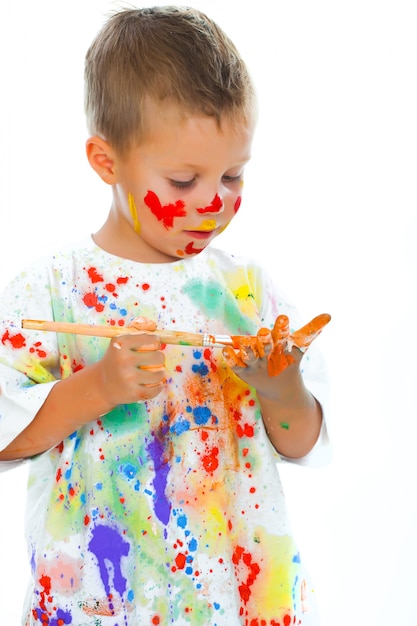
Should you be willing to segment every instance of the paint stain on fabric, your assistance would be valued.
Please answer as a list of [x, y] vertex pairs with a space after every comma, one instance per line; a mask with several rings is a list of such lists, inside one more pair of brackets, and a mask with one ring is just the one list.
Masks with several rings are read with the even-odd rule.
[[144, 203], [148, 206], [157, 219], [162, 222], [163, 225], [167, 230], [173, 227], [173, 222], [175, 217], [183, 217], [187, 214], [184, 208], [185, 204], [182, 200], [178, 200], [173, 204], [162, 205], [157, 195], [152, 191], [148, 191], [144, 199]]
[[96, 283], [105, 281], [102, 275], [98, 273], [97, 268], [93, 267], [90, 267], [87, 271], [88, 275], [90, 279], [93, 284]]
[[5, 346], [7, 341], [11, 345], [13, 349], [18, 349], [22, 348], [26, 345], [26, 341], [24, 336], [20, 333], [12, 334], [9, 333], [9, 330], [6, 330], [1, 339], [2, 344]]
[[99, 300], [97, 293], [92, 292], [88, 292], [90, 293], [87, 293], [83, 296], [82, 300], [87, 307], [88, 308], [93, 308], [98, 312], [102, 312], [105, 308], [103, 304]]
[[125, 541], [116, 529], [103, 525], [99, 525], [92, 529], [92, 537], [88, 545], [89, 550], [95, 555], [99, 569], [102, 582], [110, 602], [114, 589], [121, 598], [126, 590], [126, 579], [123, 575], [121, 569], [121, 558], [128, 555], [130, 548], [129, 543]]
[[252, 334], [252, 329], [251, 324], [247, 317], [243, 315], [241, 309], [234, 296], [230, 291], [226, 291], [220, 288], [218, 283], [214, 281], [202, 281], [198, 279], [192, 279], [184, 285], [183, 292], [194, 302], [198, 302], [200, 307], [209, 319], [215, 318], [224, 323], [230, 328], [231, 334], [245, 333]]
[[164, 456], [164, 450], [162, 442], [155, 435], [153, 439], [147, 446], [147, 449], [153, 461], [154, 465], [155, 476], [153, 480], [154, 494], [154, 506], [155, 514], [162, 524], [166, 525], [169, 521], [171, 508], [171, 505], [165, 494], [170, 467]]

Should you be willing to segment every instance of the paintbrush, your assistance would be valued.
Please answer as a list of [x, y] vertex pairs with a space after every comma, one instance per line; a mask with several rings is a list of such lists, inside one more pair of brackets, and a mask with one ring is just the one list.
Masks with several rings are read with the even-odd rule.
[[[233, 336], [216, 334], [187, 332], [159, 329], [153, 330], [139, 329], [132, 326], [120, 327], [64, 322], [23, 319], [21, 326], [25, 329], [84, 335], [111, 338], [123, 335], [133, 335], [145, 333], [158, 336], [162, 343], [168, 344], [201, 347], [218, 347], [231, 346], [238, 351], [242, 346], [242, 342], [252, 341], [254, 346], [258, 336]], [[321, 314], [314, 318], [307, 324], [293, 333], [288, 333], [287, 339], [289, 343], [302, 349], [308, 347], [321, 332], [323, 328], [331, 319], [330, 314]], [[283, 315], [278, 317], [276, 321], [284, 320], [288, 323], [288, 318]]]
[[102, 325], [93, 325], [77, 323], [24, 319], [21, 324], [24, 329], [45, 331], [111, 338], [123, 335], [133, 335], [146, 333], [152, 335], [157, 335], [162, 343], [168, 344], [201, 347], [218, 347], [231, 346], [235, 348], [239, 347], [237, 341], [240, 338], [227, 335], [211, 334], [206, 333], [202, 334], [169, 330], [159, 329], [152, 331], [146, 330], [142, 330], [132, 327], [115, 327]]

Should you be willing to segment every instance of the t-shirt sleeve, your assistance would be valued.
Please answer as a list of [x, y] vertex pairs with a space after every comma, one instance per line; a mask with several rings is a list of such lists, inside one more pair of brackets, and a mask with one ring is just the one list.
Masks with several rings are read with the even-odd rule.
[[[305, 353], [301, 362], [301, 372], [306, 386], [321, 406], [323, 417], [322, 425], [319, 437], [314, 447], [306, 456], [296, 459], [288, 458], [279, 454], [279, 460], [314, 467], [321, 467], [331, 462], [332, 450], [328, 427], [329, 417], [328, 413], [329, 405], [329, 381], [324, 359], [317, 342], [321, 341], [318, 337]], [[278, 315], [284, 314], [288, 316], [292, 333], [310, 321], [309, 319], [302, 319], [296, 308], [286, 295], [277, 288], [269, 274], [263, 268], [259, 267], [252, 272], [253, 280], [253, 291], [259, 307], [262, 324], [268, 328], [272, 328]]]
[[[22, 319], [52, 319], [52, 312], [48, 271], [40, 264], [36, 264], [15, 278], [5, 289], [0, 299], [0, 451], [5, 448], [29, 425], [44, 402], [52, 387], [59, 378], [59, 365], [55, 334], [22, 329]], [[0, 471], [13, 467], [17, 462], [0, 462]]]

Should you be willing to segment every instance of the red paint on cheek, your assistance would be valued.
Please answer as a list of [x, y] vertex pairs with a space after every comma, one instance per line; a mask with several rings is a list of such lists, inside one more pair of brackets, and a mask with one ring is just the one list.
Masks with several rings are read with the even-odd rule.
[[178, 200], [173, 204], [162, 205], [157, 195], [153, 191], [148, 191], [144, 199], [144, 202], [159, 221], [161, 221], [166, 229], [173, 228], [173, 221], [175, 217], [183, 217], [188, 213], [184, 210], [185, 204], [182, 200]]
[[210, 205], [207, 206], [203, 208], [198, 208], [196, 209], [199, 214], [212, 213], [218, 213], [223, 207], [223, 202], [221, 198], [216, 194]]
[[234, 207], [234, 213], [236, 214], [239, 209], [241, 205], [242, 197], [240, 196], [238, 196], [235, 202]]

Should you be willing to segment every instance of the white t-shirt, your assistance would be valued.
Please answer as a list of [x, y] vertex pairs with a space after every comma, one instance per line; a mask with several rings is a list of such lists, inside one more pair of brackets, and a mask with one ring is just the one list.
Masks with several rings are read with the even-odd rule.
[[[164, 349], [168, 376], [164, 391], [151, 401], [122, 405], [74, 433], [55, 448], [30, 460], [27, 531], [33, 577], [30, 584], [23, 619], [25, 625], [129, 626], [164, 625], [220, 626], [303, 625], [317, 624], [310, 587], [290, 528], [277, 465], [280, 459], [266, 435], [255, 391], [242, 382], [226, 365], [220, 349], [167, 345]], [[109, 339], [21, 330], [22, 318], [124, 326], [141, 314], [156, 321], [158, 328], [215, 334], [255, 334], [261, 326], [272, 327], [278, 314], [285, 313], [298, 328], [296, 313], [275, 290], [266, 273], [256, 264], [210, 247], [197, 256], [167, 264], [141, 264], [105, 253], [90, 238], [28, 268], [7, 287], [0, 304], [0, 449], [4, 448], [30, 423], [55, 382], [100, 359], [108, 345]], [[321, 361], [313, 347], [303, 356], [302, 367], [306, 384], [324, 407], [325, 384]], [[329, 445], [324, 425], [318, 443], [308, 456], [297, 462], [313, 465], [327, 462]]]

